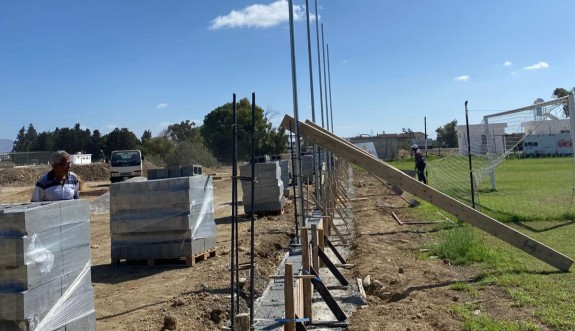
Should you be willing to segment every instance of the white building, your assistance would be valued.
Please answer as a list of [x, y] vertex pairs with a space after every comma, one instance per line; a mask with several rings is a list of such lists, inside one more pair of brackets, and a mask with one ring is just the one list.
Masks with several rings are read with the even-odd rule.
[[72, 164], [76, 165], [91, 164], [91, 154], [84, 154], [78, 153], [76, 154], [72, 154], [71, 156], [72, 160]]
[[[472, 154], [476, 154], [485, 155], [487, 152], [487, 136], [484, 124], [477, 124], [473, 125], [469, 125], [469, 132], [471, 151]], [[491, 153], [500, 154], [505, 152], [505, 146], [504, 139], [500, 138], [505, 136], [505, 129], [508, 125], [505, 123], [495, 123], [493, 124], [489, 124], [489, 135], [492, 140], [490, 143]], [[457, 133], [459, 150], [459, 155], [466, 155], [468, 150], [467, 133], [467, 129], [465, 125], [459, 125], [455, 128]]]
[[550, 134], [566, 132], [570, 131], [570, 119], [548, 119], [550, 120], [538, 121], [528, 121], [523, 123], [522, 126], [526, 134]]

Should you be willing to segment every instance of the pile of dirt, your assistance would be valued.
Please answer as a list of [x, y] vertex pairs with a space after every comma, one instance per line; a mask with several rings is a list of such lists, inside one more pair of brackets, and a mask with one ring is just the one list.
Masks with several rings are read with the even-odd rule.
[[[5, 186], [11, 186], [34, 185], [39, 177], [50, 171], [50, 167], [47, 165], [42, 165], [40, 166], [20, 167], [0, 169], [0, 185]], [[74, 165], [71, 170], [84, 182], [91, 181], [104, 181], [109, 180], [109, 163], [92, 163], [94, 164], [80, 165]], [[144, 160], [144, 177], [147, 173], [147, 169], [154, 169], [159, 168], [151, 162]]]

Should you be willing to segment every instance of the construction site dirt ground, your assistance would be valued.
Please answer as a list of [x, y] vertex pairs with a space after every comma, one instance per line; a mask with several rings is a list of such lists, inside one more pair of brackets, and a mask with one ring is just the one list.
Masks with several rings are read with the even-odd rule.
[[[353, 183], [356, 199], [351, 201], [354, 212], [355, 237], [351, 244], [352, 252], [347, 262], [354, 265], [351, 271], [355, 279], [371, 275], [372, 284], [376, 279], [381, 285], [367, 288], [367, 306], [359, 308], [350, 319], [348, 330], [463, 330], [463, 325], [449, 309], [455, 305], [477, 304], [476, 314], [485, 314], [500, 319], [530, 321], [536, 324], [528, 307], [512, 307], [512, 302], [504, 291], [495, 287], [475, 285], [475, 280], [481, 271], [473, 267], [457, 267], [438, 259], [422, 259], [420, 250], [433, 239], [435, 225], [401, 226], [391, 218], [391, 210], [401, 218], [409, 208], [407, 203], [366, 172], [354, 171]], [[92, 280], [94, 288], [98, 330], [162, 330], [175, 321], [177, 330], [220, 330], [228, 327], [230, 300], [229, 288], [231, 191], [230, 168], [211, 169], [204, 173], [217, 172], [222, 179], [214, 180], [214, 194], [217, 230], [217, 255], [198, 262], [194, 267], [186, 267], [184, 262], [173, 262], [167, 265], [111, 265], [110, 254], [109, 213], [91, 214]], [[294, 234], [294, 215], [292, 202], [288, 202], [282, 215], [261, 216], [255, 223], [255, 293], [261, 293], [283, 257]], [[34, 185], [26, 175], [11, 174], [13, 178], [8, 185], [0, 174], [0, 204], [28, 202]], [[80, 198], [93, 202], [108, 191], [109, 183], [106, 178], [85, 176]], [[242, 221], [239, 225], [240, 263], [250, 260], [250, 221]], [[466, 282], [478, 289], [472, 296], [452, 289], [450, 285], [456, 282]], [[247, 312], [247, 301], [243, 301], [242, 310]], [[250, 290], [245, 286], [242, 297]]]

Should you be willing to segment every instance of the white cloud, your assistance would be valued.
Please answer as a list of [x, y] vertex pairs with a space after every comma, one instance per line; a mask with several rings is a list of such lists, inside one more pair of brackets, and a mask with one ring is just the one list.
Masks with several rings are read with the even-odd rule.
[[461, 81], [465, 82], [469, 80], [470, 78], [470, 76], [468, 75], [461, 75], [463, 76], [459, 76], [454, 79], [457, 81]]
[[503, 65], [507, 67], [511, 66], [512, 64], [512, 62], [510, 61], [505, 61]]
[[[209, 29], [213, 30], [227, 27], [231, 28], [242, 27], [247, 27], [266, 28], [276, 26], [284, 22], [289, 21], [289, 9], [287, 0], [278, 0], [270, 4], [254, 4], [246, 7], [240, 10], [233, 10], [228, 14], [223, 16], [219, 16], [212, 20]], [[294, 21], [305, 19], [305, 6], [294, 5]]]
[[548, 63], [544, 62], [539, 62], [539, 63], [529, 66], [524, 67], [523, 69], [526, 70], [531, 70], [546, 69], [550, 67]]
[[159, 103], [156, 107], [156, 109], [162, 109], [168, 107], [168, 104], [162, 103], [160, 105]]

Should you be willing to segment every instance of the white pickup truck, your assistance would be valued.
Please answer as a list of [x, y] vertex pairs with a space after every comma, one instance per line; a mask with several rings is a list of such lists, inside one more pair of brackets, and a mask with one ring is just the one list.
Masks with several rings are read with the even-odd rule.
[[110, 181], [113, 183], [123, 181], [135, 177], [143, 176], [143, 158], [140, 150], [118, 150], [111, 153], [110, 164]]

